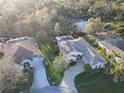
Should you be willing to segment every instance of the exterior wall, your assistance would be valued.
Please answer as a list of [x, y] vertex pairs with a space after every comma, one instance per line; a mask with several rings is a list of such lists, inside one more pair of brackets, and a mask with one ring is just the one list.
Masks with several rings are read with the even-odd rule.
[[92, 66], [92, 69], [104, 68], [105, 68], [105, 64], [98, 64], [94, 66]]
[[[105, 47], [100, 43], [97, 44], [102, 48], [106, 50], [106, 54], [110, 55], [112, 52], [113, 54], [113, 52], [109, 50], [109, 49]], [[117, 61], [121, 60], [120, 59], [120, 58], [116, 56], [114, 60]]]
[[104, 46], [99, 42], [98, 45], [102, 48], [106, 50], [106, 54], [111, 54], [112, 53], [109, 49]]

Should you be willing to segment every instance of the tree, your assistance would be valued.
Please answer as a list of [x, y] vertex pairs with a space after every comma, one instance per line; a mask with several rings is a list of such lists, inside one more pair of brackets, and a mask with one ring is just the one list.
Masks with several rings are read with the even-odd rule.
[[58, 56], [54, 59], [53, 63], [55, 67], [58, 71], [62, 72], [68, 67], [68, 63], [66, 62], [62, 56]]
[[103, 31], [103, 24], [100, 18], [92, 18], [88, 19], [88, 21], [86, 29], [85, 28], [86, 32], [88, 32], [90, 34], [95, 35], [96, 31], [97, 32]]
[[45, 31], [40, 31], [36, 33], [36, 39], [39, 44], [44, 44], [42, 43], [48, 42], [49, 38], [48, 33]]
[[116, 34], [120, 34], [118, 35], [124, 37], [124, 27], [118, 27], [116, 31], [118, 33]]
[[111, 69], [111, 74], [113, 74], [115, 79], [117, 79], [119, 81], [123, 81], [124, 80], [123, 76], [124, 78], [124, 65], [120, 65], [116, 64], [117, 65], [112, 68]]
[[[25, 89], [26, 85], [25, 87], [26, 84], [23, 82], [27, 81], [26, 77], [22, 70], [20, 69], [19, 68], [14, 62], [12, 59], [10, 62], [10, 58], [2, 58], [0, 62], [0, 93], [19, 93], [19, 91], [22, 91], [20, 90]], [[18, 86], [22, 84], [24, 86]], [[14, 91], [15, 90], [17, 91]]]
[[56, 35], [57, 33], [57, 35], [61, 32], [61, 28], [59, 23], [57, 22], [54, 27], [54, 31]]
[[86, 64], [85, 63], [84, 68], [86, 72], [91, 72], [92, 70], [92, 68], [90, 64]]
[[115, 25], [111, 22], [109, 22], [104, 25], [104, 29], [107, 31], [112, 31], [116, 29]]

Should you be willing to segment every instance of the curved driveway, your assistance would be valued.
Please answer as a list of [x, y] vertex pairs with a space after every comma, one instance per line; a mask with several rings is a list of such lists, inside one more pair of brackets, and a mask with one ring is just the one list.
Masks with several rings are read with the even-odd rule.
[[[75, 86], [74, 81], [75, 77], [79, 74], [84, 71], [83, 66], [84, 64], [82, 60], [81, 62], [80, 62], [73, 66], [69, 68], [65, 71], [64, 76], [59, 86], [61, 87], [65, 87], [73, 90], [77, 93], [78, 93], [78, 92]], [[66, 91], [63, 93], [68, 93]]]

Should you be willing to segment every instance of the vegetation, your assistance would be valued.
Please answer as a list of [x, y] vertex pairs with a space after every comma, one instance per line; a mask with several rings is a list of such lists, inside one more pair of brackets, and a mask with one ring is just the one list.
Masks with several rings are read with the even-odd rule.
[[61, 28], [59, 23], [56, 23], [54, 27], [55, 34], [58, 35], [60, 32], [61, 34]]
[[11, 62], [9, 58], [2, 58], [2, 60], [0, 62], [0, 93], [15, 93], [19, 92], [23, 90], [25, 90], [25, 88], [29, 88], [32, 82], [32, 78], [30, 73], [30, 75], [27, 73], [23, 73], [23, 71], [16, 66], [18, 65], [14, 65], [16, 64], [11, 60]]
[[97, 18], [93, 19], [95, 18], [90, 18], [89, 20], [88, 18], [87, 26], [85, 30], [87, 31], [85, 32], [89, 32], [87, 33], [95, 35], [96, 31], [97, 32], [103, 31], [103, 24], [100, 18]]
[[61, 72], [62, 74], [65, 70], [65, 68], [66, 70], [68, 66], [68, 62], [66, 62], [64, 58], [62, 56], [58, 56], [54, 59], [53, 63], [57, 71]]
[[[85, 38], [95, 47], [95, 48], [99, 53], [101, 55], [108, 61], [110, 61], [110, 56], [106, 56], [105, 51], [99, 48], [94, 38], [97, 32], [103, 32], [112, 33], [120, 37], [124, 37], [124, 8], [124, 4], [123, 0], [1, 0], [0, 3], [0, 37], [13, 38], [23, 36], [31, 36], [35, 37], [38, 43], [40, 49], [46, 59], [47, 63], [46, 64], [47, 73], [49, 82], [56, 85], [60, 83], [63, 73], [63, 68], [65, 69], [66, 67], [67, 66], [58, 69], [57, 70], [55, 66], [59, 64], [55, 61], [59, 58], [58, 56], [59, 52], [55, 37], [61, 35], [66, 35], [71, 34], [76, 37], [84, 35], [77, 28], [74, 24], [76, 19], [81, 19], [88, 20], [87, 28], [85, 29], [92, 37]], [[116, 75], [120, 77], [120, 72], [123, 72], [122, 68], [118, 66], [114, 66], [115, 68], [117, 67], [118, 68], [113, 70], [113, 71]], [[63, 62], [62, 58], [59, 63]], [[57, 64], [53, 64], [54, 61]], [[102, 91], [98, 92], [100, 93], [104, 92]], [[8, 83], [6, 81], [5, 85]], [[5, 67], [2, 64], [3, 68]], [[11, 86], [15, 86], [15, 83], [14, 85]], [[1, 53], [0, 56], [1, 58]]]
[[86, 72], [91, 72], [92, 70], [92, 68], [90, 64], [86, 64], [85, 63], [84, 68]]
[[50, 43], [46, 43], [48, 44], [44, 44], [42, 45], [41, 43], [40, 48], [40, 49], [44, 56], [46, 60], [46, 68], [48, 80], [51, 85], [58, 85], [61, 81], [63, 74], [63, 72], [59, 72], [55, 67], [53, 63], [54, 59], [55, 59], [56, 55], [54, 51], [56, 51], [56, 47], [55, 49], [54, 46]]
[[78, 75], [75, 79], [75, 84], [77, 88], [79, 93], [123, 93], [124, 90], [123, 85], [124, 87], [124, 82], [119, 82], [117, 83], [113, 82], [113, 79], [111, 75], [108, 75], [104, 74], [103, 70], [102, 72], [100, 71], [95, 71], [95, 72], [94, 74], [94, 70], [90, 75], [86, 72], [84, 72]]
[[38, 33], [37, 31], [36, 38], [38, 44], [42, 44], [46, 42], [48, 42], [49, 38], [48, 33], [44, 31], [39, 31]]
[[89, 35], [88, 36], [84, 38], [95, 48], [99, 48], [97, 43], [94, 37], [95, 36]]
[[120, 81], [124, 81], [124, 77], [123, 79], [124, 75], [124, 69], [123, 65], [118, 65], [117, 63], [115, 67], [114, 65], [111, 70], [111, 72], [114, 76], [114, 78], [117, 82]]

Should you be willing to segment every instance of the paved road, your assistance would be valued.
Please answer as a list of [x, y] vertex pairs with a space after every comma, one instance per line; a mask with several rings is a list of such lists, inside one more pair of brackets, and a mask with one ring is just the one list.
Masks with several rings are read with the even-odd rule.
[[[83, 67], [84, 63], [82, 62], [77, 63], [76, 65], [69, 68], [65, 71], [64, 76], [59, 86], [62, 87], [64, 87], [69, 88], [73, 90], [77, 93], [78, 93], [74, 83], [74, 80], [77, 75], [84, 71]], [[66, 91], [63, 93], [68, 93]]]

